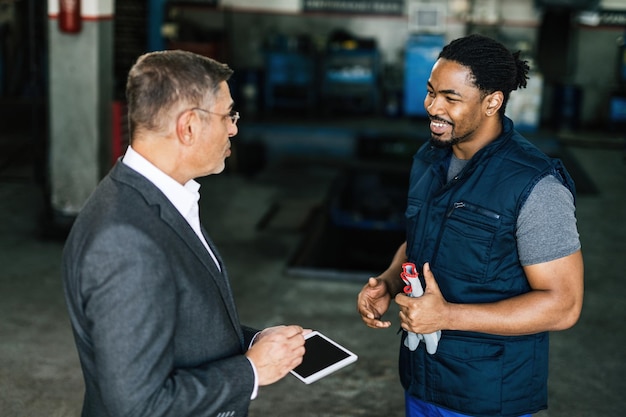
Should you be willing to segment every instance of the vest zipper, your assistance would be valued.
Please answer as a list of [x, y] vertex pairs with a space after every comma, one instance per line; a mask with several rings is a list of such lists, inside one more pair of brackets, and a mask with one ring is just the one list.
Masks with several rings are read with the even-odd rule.
[[455, 202], [447, 213], [446, 217], [450, 217], [456, 209], [464, 208], [476, 213], [480, 214], [493, 219], [499, 219], [501, 215], [497, 213], [490, 210], [479, 207], [465, 202], [461, 201], [459, 202]]

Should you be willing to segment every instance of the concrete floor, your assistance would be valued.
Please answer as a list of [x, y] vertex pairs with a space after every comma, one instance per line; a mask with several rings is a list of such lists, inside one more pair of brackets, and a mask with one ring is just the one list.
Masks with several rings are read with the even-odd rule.
[[[242, 321], [248, 325], [262, 327], [285, 323], [296, 323], [319, 330], [350, 348], [360, 356], [357, 362], [311, 385], [306, 385], [290, 376], [271, 386], [262, 387], [250, 410], [250, 417], [273, 416], [323, 417], [328, 416], [403, 416], [403, 394], [397, 375], [397, 327], [387, 330], [371, 330], [362, 324], [355, 311], [355, 300], [362, 284], [351, 281], [294, 278], [284, 273], [287, 261], [302, 237], [300, 225], [309, 209], [323, 200], [337, 171], [333, 165], [299, 161], [273, 162], [252, 178], [232, 172], [203, 179], [201, 206], [203, 221], [227, 263]], [[44, 206], [43, 197], [27, 158], [23, 163], [14, 164], [0, 172], [0, 293], [0, 417], [79, 417], [82, 395], [82, 378], [66, 313], [60, 282], [60, 260], [63, 240], [43, 239], [39, 220]], [[565, 144], [598, 188], [598, 194], [579, 196], [577, 212], [585, 262], [586, 293], [582, 317], [574, 329], [552, 334], [551, 342], [549, 392], [549, 410], [538, 413], [537, 417], [620, 417], [626, 415], [626, 334], [624, 330], [626, 281], [626, 165], [621, 145], [593, 136], [584, 141], [568, 140]], [[274, 203], [287, 201], [294, 203], [261, 230], [257, 226]], [[388, 316], [394, 321], [396, 310]]]

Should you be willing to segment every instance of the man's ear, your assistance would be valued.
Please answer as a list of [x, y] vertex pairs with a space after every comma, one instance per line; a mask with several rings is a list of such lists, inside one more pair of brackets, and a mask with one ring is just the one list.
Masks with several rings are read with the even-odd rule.
[[186, 111], [180, 115], [176, 122], [176, 134], [179, 141], [184, 144], [189, 144], [193, 140], [194, 128], [194, 123], [197, 119], [196, 113], [192, 111]]
[[489, 116], [493, 115], [497, 113], [501, 107], [504, 100], [504, 95], [501, 91], [497, 91], [486, 96], [485, 101], [486, 106], [485, 107], [485, 113]]

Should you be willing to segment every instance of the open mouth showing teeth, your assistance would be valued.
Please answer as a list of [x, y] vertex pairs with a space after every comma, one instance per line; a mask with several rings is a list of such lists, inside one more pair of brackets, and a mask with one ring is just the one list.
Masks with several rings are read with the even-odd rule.
[[430, 129], [432, 134], [437, 135], [442, 135], [449, 131], [452, 127], [452, 125], [446, 121], [434, 119], [431, 119], [430, 124]]

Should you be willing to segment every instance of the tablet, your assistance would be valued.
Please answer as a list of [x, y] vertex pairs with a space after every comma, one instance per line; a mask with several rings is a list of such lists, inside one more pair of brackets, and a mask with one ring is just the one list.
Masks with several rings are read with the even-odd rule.
[[313, 331], [305, 336], [305, 352], [302, 363], [290, 372], [303, 382], [309, 384], [318, 380], [356, 361], [357, 355], [317, 331]]

